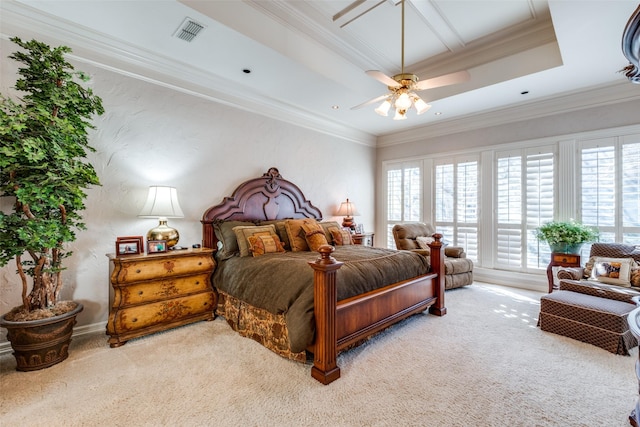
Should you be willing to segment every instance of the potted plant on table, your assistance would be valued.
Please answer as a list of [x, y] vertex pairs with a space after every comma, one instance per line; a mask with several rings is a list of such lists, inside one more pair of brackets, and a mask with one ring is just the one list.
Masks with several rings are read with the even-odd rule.
[[88, 129], [94, 128], [90, 121], [93, 115], [103, 113], [102, 100], [78, 81], [87, 81], [86, 77], [63, 58], [71, 49], [65, 46], [53, 48], [34, 40], [27, 42], [15, 37], [10, 39], [23, 49], [8, 56], [25, 65], [17, 71], [21, 77], [16, 81], [15, 89], [27, 93], [17, 102], [0, 94], [0, 197], [8, 198], [13, 208], [10, 212], [0, 212], [0, 267], [14, 260], [22, 287], [22, 304], [0, 318], [0, 325], [6, 328], [13, 348], [18, 370], [30, 371], [50, 366], [65, 360], [76, 315], [84, 308], [81, 303], [70, 301], [59, 301], [62, 282], [63, 261], [72, 254], [65, 249], [67, 243], [76, 240], [75, 230], [84, 229], [81, 213], [86, 195], [84, 190], [93, 185], [99, 185], [99, 180], [93, 166], [85, 161], [87, 152], [95, 150], [88, 144]]
[[596, 240], [599, 234], [592, 228], [574, 220], [568, 221], [553, 221], [543, 225], [536, 230], [536, 237], [540, 240], [548, 243], [552, 253], [563, 253], [578, 254], [582, 244]]

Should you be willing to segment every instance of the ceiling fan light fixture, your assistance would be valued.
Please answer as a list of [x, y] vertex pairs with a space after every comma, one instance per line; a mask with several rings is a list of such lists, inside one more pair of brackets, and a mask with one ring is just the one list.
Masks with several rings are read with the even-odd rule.
[[407, 111], [411, 106], [412, 104], [411, 100], [406, 92], [403, 92], [398, 98], [395, 102], [395, 107], [398, 109]]
[[430, 109], [431, 105], [428, 104], [419, 97], [416, 94], [413, 100], [413, 104], [416, 110], [418, 115], [420, 115], [424, 113]]
[[394, 117], [393, 116], [393, 120], [406, 120], [407, 118], [406, 114], [406, 110], [400, 109], [401, 108], [396, 108], [396, 113]]
[[374, 110], [376, 113], [382, 116], [388, 116], [388, 112], [391, 106], [391, 104], [388, 100], [384, 100], [383, 103]]

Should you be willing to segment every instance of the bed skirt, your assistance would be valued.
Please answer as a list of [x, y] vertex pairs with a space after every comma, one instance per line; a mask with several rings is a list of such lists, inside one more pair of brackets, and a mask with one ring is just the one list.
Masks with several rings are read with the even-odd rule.
[[263, 309], [258, 308], [244, 302], [222, 291], [218, 290], [219, 298], [216, 314], [224, 317], [233, 330], [237, 332], [242, 336], [253, 339], [270, 350], [283, 357], [300, 362], [306, 363], [308, 359], [306, 351], [295, 353], [291, 352], [289, 342], [288, 332], [286, 327], [284, 315], [275, 315]]

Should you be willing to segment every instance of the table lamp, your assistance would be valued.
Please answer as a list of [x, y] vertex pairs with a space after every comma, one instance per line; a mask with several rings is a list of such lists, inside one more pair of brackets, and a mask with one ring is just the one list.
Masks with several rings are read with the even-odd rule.
[[354, 204], [347, 198], [345, 202], [342, 202], [338, 211], [334, 214], [337, 216], [344, 216], [342, 226], [354, 229], [356, 225], [353, 221], [353, 216], [357, 216], [360, 215], [357, 210]]
[[138, 216], [142, 218], [159, 218], [159, 225], [148, 231], [147, 236], [147, 240], [166, 240], [168, 249], [176, 245], [179, 239], [179, 234], [177, 230], [167, 225], [167, 218], [182, 218], [184, 215], [178, 201], [177, 191], [174, 187], [160, 186], [150, 186], [146, 202]]

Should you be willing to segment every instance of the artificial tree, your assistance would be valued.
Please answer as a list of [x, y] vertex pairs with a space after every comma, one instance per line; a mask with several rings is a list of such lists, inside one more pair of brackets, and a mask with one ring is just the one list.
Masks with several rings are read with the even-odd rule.
[[[73, 67], [64, 57], [72, 50], [67, 46], [52, 47], [35, 40], [26, 42], [17, 37], [9, 39], [23, 49], [8, 56], [24, 65], [18, 72], [20, 76], [14, 88], [26, 94], [16, 102], [0, 94], [0, 197], [11, 197], [12, 212], [0, 212], [0, 266], [4, 266], [14, 259], [22, 285], [22, 305], [3, 317], [8, 321], [30, 320], [36, 312], [39, 317], [54, 316], [67, 309], [57, 306], [62, 284], [63, 260], [72, 254], [65, 249], [66, 244], [75, 240], [75, 231], [85, 228], [81, 213], [85, 207], [86, 189], [93, 185], [99, 185], [99, 179], [92, 165], [86, 161], [87, 152], [95, 150], [88, 144], [88, 130], [94, 128], [91, 122], [92, 117], [103, 113], [102, 99], [80, 84], [88, 77]], [[29, 276], [32, 285], [29, 291]]]

